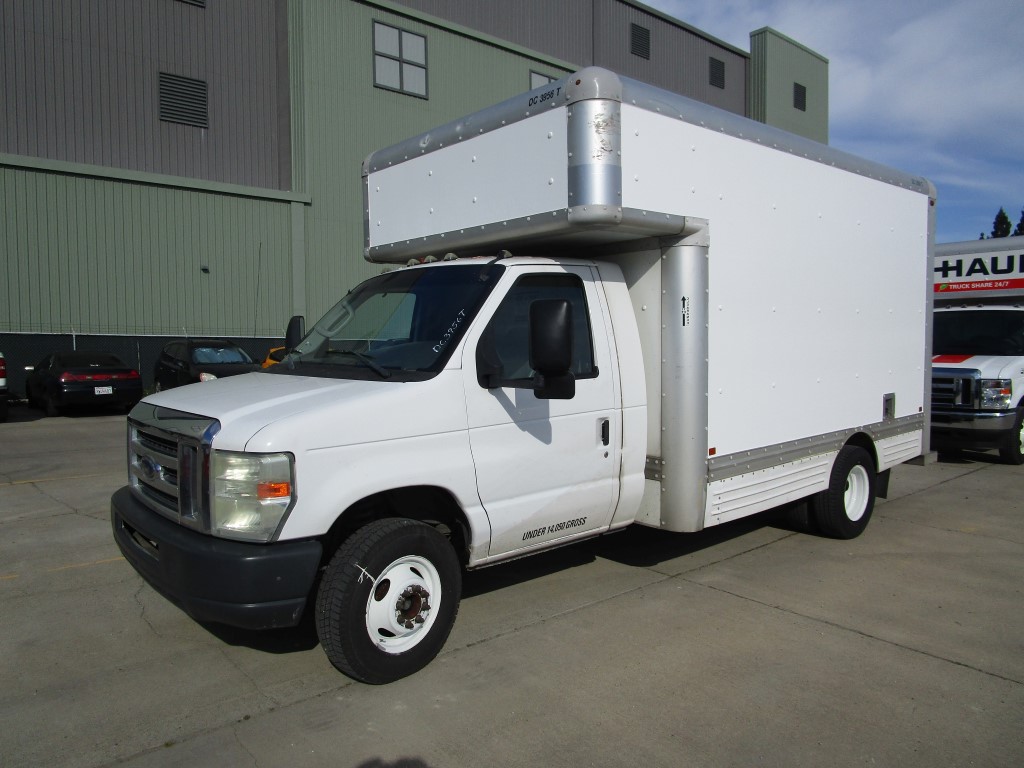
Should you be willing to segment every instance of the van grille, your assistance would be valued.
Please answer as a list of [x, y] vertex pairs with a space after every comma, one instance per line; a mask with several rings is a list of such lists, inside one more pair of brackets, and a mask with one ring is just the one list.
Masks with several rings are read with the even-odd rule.
[[974, 370], [944, 369], [937, 368], [933, 369], [931, 402], [933, 411], [938, 411], [958, 409], [975, 409], [980, 407], [978, 400], [980, 393], [979, 383], [980, 371]]
[[143, 402], [134, 409], [129, 420], [129, 473], [131, 490], [145, 505], [174, 522], [203, 531], [209, 531], [208, 497], [209, 483], [209, 461], [212, 438], [219, 428], [217, 421], [189, 414], [157, 408]]

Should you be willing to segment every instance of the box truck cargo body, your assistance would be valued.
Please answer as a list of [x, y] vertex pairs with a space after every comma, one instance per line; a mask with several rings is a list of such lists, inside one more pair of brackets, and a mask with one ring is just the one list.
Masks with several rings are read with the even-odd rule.
[[934, 323], [931, 439], [937, 449], [997, 449], [1005, 463], [1024, 464], [1024, 276], [1024, 236], [938, 244], [934, 255]]
[[112, 499], [112, 522], [121, 550], [144, 576], [198, 618], [257, 628], [293, 624], [311, 604], [323, 646], [337, 668], [363, 681], [385, 682], [420, 669], [441, 649], [457, 611], [461, 572], [638, 524], [689, 533], [806, 498], [813, 522], [826, 535], [850, 539], [865, 528], [892, 467], [927, 452], [928, 327], [934, 190], [927, 182], [593, 67], [369, 156], [364, 164], [366, 256], [386, 271], [354, 289], [306, 334], [289, 333], [289, 357], [267, 372], [161, 393], [142, 402], [129, 419], [130, 483]]

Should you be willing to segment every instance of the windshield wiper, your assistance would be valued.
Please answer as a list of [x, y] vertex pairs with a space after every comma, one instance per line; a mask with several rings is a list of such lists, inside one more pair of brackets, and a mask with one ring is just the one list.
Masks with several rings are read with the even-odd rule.
[[354, 350], [335, 351], [333, 354], [348, 354], [353, 356], [376, 373], [382, 378], [387, 379], [392, 376], [392, 372], [384, 368], [374, 361], [370, 355]]

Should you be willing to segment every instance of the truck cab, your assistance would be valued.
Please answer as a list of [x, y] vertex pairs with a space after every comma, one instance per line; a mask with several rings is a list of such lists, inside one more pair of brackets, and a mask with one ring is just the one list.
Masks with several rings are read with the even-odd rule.
[[935, 254], [935, 304], [933, 316], [932, 409], [931, 446], [940, 450], [996, 449], [1004, 462], [1016, 465], [1024, 464], [1024, 286], [1024, 237], [936, 245]]

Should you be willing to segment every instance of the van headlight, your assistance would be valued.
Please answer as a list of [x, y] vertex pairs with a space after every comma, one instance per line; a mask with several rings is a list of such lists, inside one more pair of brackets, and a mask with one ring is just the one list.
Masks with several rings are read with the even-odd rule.
[[1004, 379], [981, 379], [980, 384], [981, 399], [980, 407], [984, 409], [992, 409], [1004, 410], [1012, 408], [1012, 381]]
[[268, 542], [275, 536], [295, 499], [293, 457], [287, 453], [266, 454], [214, 451], [211, 460], [211, 533], [226, 538], [263, 542]]

